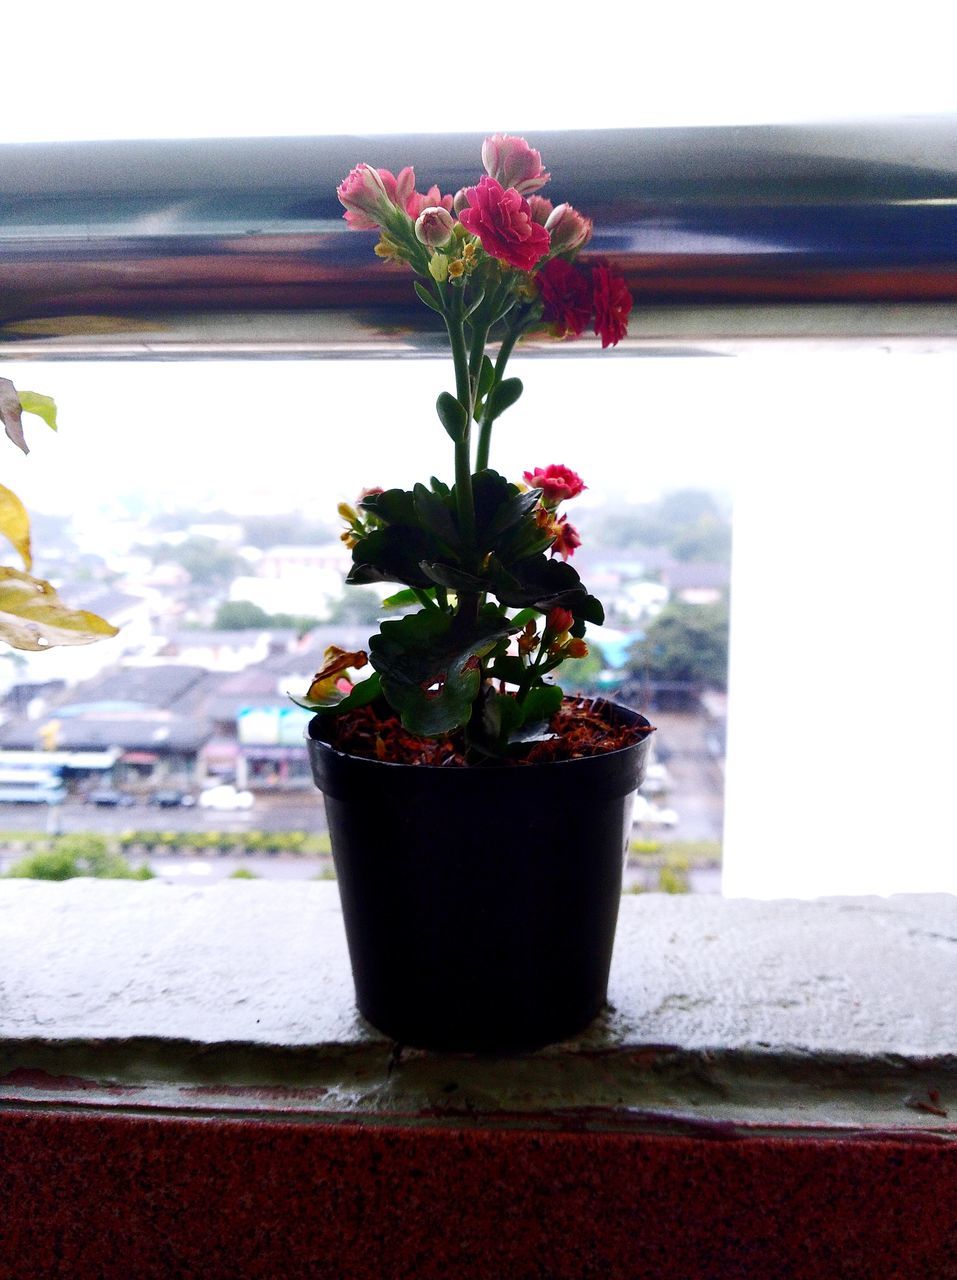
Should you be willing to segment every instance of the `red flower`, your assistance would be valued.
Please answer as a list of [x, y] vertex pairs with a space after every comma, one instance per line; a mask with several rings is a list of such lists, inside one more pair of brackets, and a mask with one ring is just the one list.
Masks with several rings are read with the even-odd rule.
[[627, 319], [632, 307], [632, 298], [623, 277], [604, 265], [597, 265], [592, 270], [593, 307], [595, 312], [594, 333], [601, 337], [603, 349], [616, 344], [627, 334]]
[[489, 255], [523, 271], [528, 271], [547, 253], [549, 246], [549, 233], [534, 221], [528, 202], [513, 188], [504, 188], [492, 177], [483, 177], [477, 186], [466, 189], [467, 207], [462, 209], [459, 215], [460, 221], [471, 234], [478, 236], [484, 249]]
[[550, 549], [550, 555], [561, 555], [563, 560], [567, 560], [581, 544], [581, 538], [576, 529], [567, 522], [567, 517], [561, 516], [557, 522], [557, 535]]
[[582, 334], [592, 316], [592, 290], [588, 279], [585, 274], [562, 258], [552, 258], [535, 276], [544, 305], [543, 318], [556, 337], [577, 337]]
[[546, 616], [546, 625], [549, 630], [557, 634], [563, 633], [569, 630], [574, 622], [574, 614], [569, 610], [556, 606], [551, 609]]
[[529, 487], [542, 490], [542, 503], [547, 507], [555, 507], [561, 502], [575, 497], [587, 487], [575, 472], [561, 464], [551, 464], [547, 467], [524, 472], [523, 477]]

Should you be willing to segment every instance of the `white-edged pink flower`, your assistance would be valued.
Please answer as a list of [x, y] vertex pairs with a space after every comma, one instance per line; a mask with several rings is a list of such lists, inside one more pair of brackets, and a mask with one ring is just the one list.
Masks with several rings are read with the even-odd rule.
[[486, 139], [482, 148], [482, 161], [487, 173], [505, 188], [513, 188], [526, 197], [546, 184], [551, 176], [544, 170], [539, 152], [531, 148], [523, 138], [497, 133]]
[[553, 252], [570, 252], [586, 244], [591, 237], [593, 224], [592, 220], [579, 213], [567, 202], [554, 207], [544, 224], [550, 235], [550, 244]]
[[[357, 229], [373, 229], [386, 225], [394, 213], [396, 180], [388, 171], [379, 171], [364, 163], [359, 163], [337, 188], [337, 195], [346, 212], [344, 216], [350, 226]], [[383, 173], [388, 177], [392, 192], [388, 190]], [[411, 181], [414, 187], [414, 174]]]
[[446, 211], [451, 211], [453, 206], [453, 197], [449, 195], [442, 195], [437, 185], [432, 185], [427, 192], [423, 194], [413, 190], [403, 206], [410, 217], [414, 220], [427, 208], [441, 208]]

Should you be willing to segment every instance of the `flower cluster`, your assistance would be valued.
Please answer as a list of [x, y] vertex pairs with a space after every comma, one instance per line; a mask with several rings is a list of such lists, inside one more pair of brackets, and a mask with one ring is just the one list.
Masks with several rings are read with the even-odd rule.
[[344, 541], [353, 554], [348, 583], [399, 583], [385, 605], [417, 610], [383, 622], [368, 644], [372, 674], [353, 683], [345, 674], [366, 665], [366, 652], [331, 649], [302, 706], [342, 714], [381, 697], [413, 734], [437, 737], [462, 729], [472, 759], [498, 758], [547, 734], [564, 696], [551, 675], [566, 659], [586, 656], [585, 628], [603, 623], [603, 607], [586, 589], [569, 561], [582, 539], [559, 508], [586, 489], [581, 477], [563, 463], [532, 468], [515, 484], [488, 466], [492, 428], [523, 392], [522, 381], [505, 370], [519, 339], [530, 333], [577, 339], [591, 327], [605, 349], [625, 337], [632, 299], [622, 276], [605, 261], [578, 262], [593, 233], [592, 221], [566, 202], [555, 204], [540, 193], [550, 178], [539, 153], [520, 138], [496, 133], [481, 148], [485, 174], [451, 195], [433, 186], [419, 193], [411, 166], [394, 172], [359, 163], [336, 189], [350, 227], [378, 231], [377, 256], [411, 267], [418, 299], [441, 317], [448, 332], [455, 386], [438, 394], [435, 413], [454, 446], [454, 484], [437, 478], [410, 489], [367, 489], [354, 504], [340, 503]]
[[363, 163], [355, 167], [336, 190], [350, 227], [381, 230], [377, 254], [416, 265], [416, 253], [410, 252], [409, 235], [431, 254], [425, 265], [438, 284], [471, 272], [477, 265], [476, 249], [501, 265], [527, 275], [526, 290], [541, 303], [533, 319], [542, 321], [548, 332], [559, 338], [580, 337], [590, 325], [604, 348], [617, 344], [626, 334], [632, 300], [624, 279], [604, 262], [583, 268], [572, 261], [592, 237], [592, 221], [566, 203], [555, 204], [536, 193], [550, 180], [538, 152], [520, 138], [498, 134], [486, 140], [481, 153], [486, 173], [475, 185], [461, 188], [454, 196], [441, 194], [434, 184], [424, 195], [416, 191], [414, 169], [406, 166], [398, 175]]

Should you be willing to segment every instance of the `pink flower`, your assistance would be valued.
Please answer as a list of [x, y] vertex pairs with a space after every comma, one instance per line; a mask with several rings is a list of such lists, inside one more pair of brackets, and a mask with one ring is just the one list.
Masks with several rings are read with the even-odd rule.
[[444, 247], [451, 240], [454, 228], [454, 222], [450, 213], [442, 207], [425, 207], [415, 221], [415, 234], [418, 240], [427, 247], [434, 249]]
[[466, 194], [469, 206], [460, 212], [460, 221], [470, 233], [478, 236], [485, 251], [495, 258], [521, 270], [528, 271], [548, 252], [549, 236], [545, 229], [533, 221], [528, 203], [516, 189], [504, 189], [498, 181], [491, 177], [483, 177], [477, 187], [468, 188]]
[[345, 208], [345, 219], [350, 226], [357, 229], [372, 229], [385, 225], [395, 210], [396, 180], [388, 171], [378, 171], [363, 162], [355, 167], [337, 188], [337, 196]]
[[513, 189], [526, 196], [540, 189], [549, 179], [550, 175], [544, 171], [540, 153], [532, 149], [524, 139], [508, 135], [496, 134], [486, 139], [482, 148], [482, 161], [488, 175], [504, 187]]
[[563, 203], [554, 208], [545, 223], [545, 227], [549, 231], [552, 252], [570, 252], [583, 246], [591, 237], [593, 224], [591, 220], [577, 212], [569, 203]]
[[536, 195], [531, 195], [528, 200], [533, 220], [540, 225], [544, 226], [553, 210], [553, 205], [551, 201], [546, 198]]
[[413, 220], [417, 219], [426, 208], [438, 207], [450, 213], [453, 206], [453, 197], [449, 195], [442, 196], [438, 187], [433, 184], [425, 195], [414, 190], [404, 203], [405, 210]]
[[550, 554], [554, 556], [560, 554], [564, 561], [568, 559], [581, 544], [581, 539], [576, 529], [567, 522], [567, 517], [562, 515], [557, 522], [557, 531], [555, 539], [550, 548]]
[[592, 268], [593, 307], [595, 312], [594, 333], [601, 337], [603, 349], [616, 344], [627, 334], [627, 319], [632, 307], [632, 297], [622, 276], [602, 264]]
[[576, 337], [582, 334], [592, 315], [592, 290], [588, 277], [564, 259], [554, 257], [546, 263], [535, 277], [544, 305], [543, 318], [556, 337]]
[[523, 477], [529, 488], [542, 489], [542, 502], [546, 507], [553, 508], [563, 501], [573, 498], [581, 493], [587, 487], [575, 472], [561, 464], [551, 464], [547, 467], [524, 472]]

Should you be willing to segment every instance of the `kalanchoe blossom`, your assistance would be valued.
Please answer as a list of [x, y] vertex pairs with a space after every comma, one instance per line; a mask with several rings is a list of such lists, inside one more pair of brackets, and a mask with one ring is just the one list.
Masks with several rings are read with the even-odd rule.
[[563, 501], [576, 497], [587, 487], [578, 475], [569, 468], [561, 464], [551, 464], [546, 467], [524, 472], [523, 477], [529, 487], [542, 490], [542, 504], [551, 510]]
[[551, 556], [561, 555], [563, 560], [567, 560], [581, 544], [581, 538], [576, 529], [568, 523], [566, 516], [560, 516], [556, 523], [556, 534], [555, 539], [550, 548]]
[[551, 201], [544, 197], [537, 195], [528, 196], [528, 201], [533, 220], [538, 224], [544, 226], [552, 212], [554, 207]]
[[632, 305], [632, 298], [623, 277], [606, 266], [598, 265], [592, 269], [593, 304], [595, 313], [594, 332], [601, 337], [603, 349], [616, 344], [627, 334], [627, 321]]
[[567, 656], [571, 658], [580, 659], [588, 656], [589, 648], [584, 639], [577, 637], [573, 637], [568, 643], [565, 649]]
[[460, 221], [467, 231], [477, 236], [486, 252], [491, 256], [523, 271], [529, 271], [549, 251], [549, 234], [532, 219], [528, 203], [516, 189], [504, 189], [495, 178], [486, 177], [481, 179], [478, 187], [467, 188], [468, 207], [459, 212]]
[[454, 221], [450, 213], [443, 207], [425, 207], [415, 221], [415, 234], [418, 240], [427, 247], [433, 249], [441, 248], [448, 244], [452, 237], [454, 229]]
[[549, 630], [557, 634], [568, 631], [574, 623], [574, 614], [569, 610], [557, 606], [550, 609], [546, 616], [546, 625]]
[[540, 153], [530, 147], [524, 139], [515, 136], [496, 134], [486, 139], [482, 148], [482, 161], [488, 175], [507, 188], [512, 188], [525, 196], [537, 191], [546, 184], [550, 176], [544, 169]]
[[[355, 167], [337, 188], [337, 197], [346, 209], [344, 216], [348, 224], [355, 229], [373, 229], [387, 225], [395, 211], [395, 199], [397, 180], [387, 171], [379, 171], [362, 162]], [[390, 181], [391, 194], [383, 175]], [[404, 169], [403, 175], [413, 171]]]
[[580, 214], [567, 202], [554, 207], [544, 224], [550, 235], [550, 247], [552, 252], [572, 252], [582, 247], [591, 237], [593, 225], [592, 220]]
[[442, 195], [437, 185], [432, 185], [425, 194], [413, 191], [404, 204], [405, 210], [413, 220], [417, 219], [424, 210], [431, 207], [437, 207], [449, 212], [453, 211], [453, 195]]
[[563, 258], [552, 258], [542, 267], [535, 277], [543, 304], [543, 320], [554, 336], [560, 338], [577, 337], [582, 334], [592, 318], [592, 287], [587, 275]]

